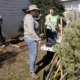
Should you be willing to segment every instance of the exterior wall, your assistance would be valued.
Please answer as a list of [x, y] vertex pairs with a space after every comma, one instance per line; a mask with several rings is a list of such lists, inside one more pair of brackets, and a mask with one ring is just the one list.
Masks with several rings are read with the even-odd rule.
[[75, 0], [73, 1], [63, 1], [64, 4], [66, 9], [65, 14], [64, 12], [65, 15], [68, 19], [69, 20], [72, 22], [72, 21], [80, 19], [80, 0]]
[[63, 2], [65, 6], [66, 9], [68, 10], [72, 9], [80, 11], [80, 0], [76, 0], [74, 1], [67, 1]]
[[30, 0], [0, 0], [0, 15], [2, 15], [3, 19], [2, 29], [4, 34], [4, 36], [8, 37], [9, 38], [15, 37], [19, 34], [18, 31], [20, 27], [21, 23], [21, 21], [22, 21], [25, 14], [24, 13], [22, 10], [24, 8], [28, 8], [26, 7], [30, 4]]

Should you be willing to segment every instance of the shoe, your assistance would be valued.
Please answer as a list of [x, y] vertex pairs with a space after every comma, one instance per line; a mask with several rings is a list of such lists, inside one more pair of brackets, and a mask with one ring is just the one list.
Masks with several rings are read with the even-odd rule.
[[29, 74], [32, 78], [36, 79], [40, 78], [33, 72], [30, 72]]
[[6, 45], [2, 45], [3, 48], [7, 46]]

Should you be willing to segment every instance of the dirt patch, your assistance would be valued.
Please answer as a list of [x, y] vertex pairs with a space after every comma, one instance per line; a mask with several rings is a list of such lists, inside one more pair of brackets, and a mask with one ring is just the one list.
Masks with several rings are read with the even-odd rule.
[[[7, 48], [3, 48], [3, 49], [7, 51], [6, 53], [0, 53], [0, 73], [1, 71], [0, 76], [0, 80], [35, 80], [33, 79], [29, 76], [29, 63], [30, 65], [29, 60], [29, 50], [25, 42], [23, 41], [15, 42], [17, 41], [11, 41], [13, 42], [9, 42], [7, 46], [5, 47]], [[38, 66], [35, 71], [36, 71], [37, 75], [41, 76], [40, 77], [40, 80], [42, 80], [43, 76], [43, 73], [44, 71], [48, 66], [50, 62], [50, 58], [51, 59], [47, 53], [46, 55], [46, 51], [41, 51], [40, 47], [39, 45], [38, 51], [38, 55], [36, 63], [37, 67]], [[20, 47], [18, 48], [15, 47], [9, 44], [20, 45]], [[43, 40], [42, 43], [43, 45], [45, 42], [45, 40]], [[1, 50], [2, 48], [2, 47], [0, 47]]]

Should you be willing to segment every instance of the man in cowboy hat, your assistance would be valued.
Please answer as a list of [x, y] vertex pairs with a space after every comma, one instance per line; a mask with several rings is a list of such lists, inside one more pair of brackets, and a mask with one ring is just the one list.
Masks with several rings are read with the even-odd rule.
[[24, 18], [24, 39], [27, 44], [29, 48], [29, 52], [30, 66], [30, 76], [36, 79], [40, 78], [35, 74], [34, 69], [35, 71], [35, 63], [37, 55], [37, 43], [41, 41], [40, 40], [37, 34], [38, 33], [36, 33], [34, 28], [38, 28], [39, 24], [38, 23], [34, 18], [39, 10], [39, 7], [38, 9], [36, 5], [30, 5], [28, 10], [26, 10], [27, 13], [25, 17]]

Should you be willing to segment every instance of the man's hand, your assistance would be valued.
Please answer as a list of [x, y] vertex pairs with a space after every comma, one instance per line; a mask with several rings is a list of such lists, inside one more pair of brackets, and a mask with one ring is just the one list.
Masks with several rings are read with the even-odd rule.
[[38, 45], [41, 46], [41, 41], [38, 41]]
[[52, 31], [55, 32], [57, 30], [54, 28], [52, 28]]
[[38, 15], [41, 17], [42, 15], [43, 14]]

